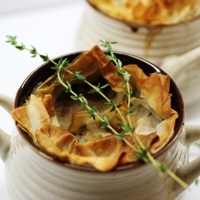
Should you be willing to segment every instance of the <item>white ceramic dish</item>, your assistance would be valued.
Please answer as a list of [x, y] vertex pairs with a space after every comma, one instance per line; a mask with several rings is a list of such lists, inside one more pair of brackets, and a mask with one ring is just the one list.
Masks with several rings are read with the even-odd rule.
[[116, 41], [118, 42], [113, 49], [133, 54], [146, 59], [155, 64], [160, 65], [165, 58], [172, 55], [180, 55], [187, 52], [200, 45], [200, 37], [199, 39], [200, 29], [199, 27], [200, 23], [200, 18], [196, 18], [187, 22], [183, 22], [171, 25], [157, 25], [153, 26], [136, 24], [131, 23], [127, 21], [119, 20], [104, 13], [100, 11], [96, 8], [90, 3], [86, 0], [85, 7], [85, 11], [82, 20], [80, 24], [80, 29], [77, 42], [77, 46], [79, 49], [86, 48], [100, 39], [103, 38], [112, 41]]

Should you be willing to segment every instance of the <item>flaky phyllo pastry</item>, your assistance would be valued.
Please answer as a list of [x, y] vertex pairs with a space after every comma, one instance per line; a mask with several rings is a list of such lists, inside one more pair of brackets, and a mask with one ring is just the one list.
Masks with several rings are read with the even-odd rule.
[[[56, 73], [47, 80], [39, 85], [27, 100], [26, 104], [13, 110], [12, 115], [17, 122], [19, 127], [26, 131], [30, 136], [36, 146], [49, 155], [62, 161], [78, 165], [89, 165], [100, 171], [108, 171], [125, 164], [136, 162], [136, 152], [123, 141], [116, 138], [109, 128], [101, 129], [102, 122], [97, 118], [94, 120], [87, 111], [83, 109], [80, 103], [70, 98], [70, 94], [65, 92], [64, 87], [56, 82]], [[148, 76], [135, 64], [123, 66], [123, 69], [131, 74], [129, 85], [132, 90], [131, 102], [130, 106], [132, 111], [129, 115], [134, 128], [134, 133], [127, 132], [125, 136], [127, 140], [134, 145], [134, 141], [133, 137], [136, 133], [140, 140], [147, 148], [151, 154], [154, 154], [163, 148], [168, 143], [174, 132], [175, 122], [178, 116], [177, 112], [171, 108], [171, 97], [169, 93], [170, 79], [169, 75], [162, 75], [157, 73], [153, 73]], [[116, 67], [107, 57], [105, 53], [96, 45], [89, 51], [81, 54], [66, 68], [71, 71], [79, 71], [90, 83], [95, 84], [100, 82], [110, 84], [103, 92], [105, 95], [119, 106], [119, 110], [124, 114], [127, 109], [125, 90], [122, 86], [123, 78], [118, 75]], [[99, 94], [87, 93], [92, 88], [83, 82], [74, 78], [67, 72], [63, 69], [62, 73], [65, 80], [69, 81], [76, 92], [86, 97], [90, 106], [97, 106], [99, 116], [106, 116], [110, 119], [110, 124], [114, 129], [120, 133], [120, 128], [119, 124], [121, 120], [119, 114], [115, 111], [111, 111], [109, 105], [105, 103], [105, 99]]]
[[143, 24], [172, 24], [182, 22], [200, 15], [200, 10], [199, 3], [200, 5], [200, 0], [97, 0], [88, 0], [91, 4], [104, 13], [118, 19], [131, 21]]

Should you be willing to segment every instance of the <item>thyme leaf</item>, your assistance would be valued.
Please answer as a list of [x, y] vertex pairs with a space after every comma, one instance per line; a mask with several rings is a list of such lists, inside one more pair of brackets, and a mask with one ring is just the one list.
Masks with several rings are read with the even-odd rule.
[[74, 73], [73, 71], [72, 77], [77, 78], [77, 79], [82, 81], [86, 80], [85, 76], [81, 75], [81, 72], [79, 71], [75, 71]]
[[40, 56], [44, 62], [49, 61], [49, 59], [48, 55], [40, 55]]
[[18, 38], [15, 36], [7, 35], [6, 38], [7, 36], [7, 41], [5, 42], [9, 43], [14, 46], [19, 46], [17, 43], [16, 39]]
[[102, 86], [101, 85], [99, 82], [98, 85], [93, 87], [89, 92], [90, 93], [98, 93], [104, 91], [102, 90], [109, 86], [109, 84], [106, 84]]
[[103, 115], [103, 120], [101, 124], [101, 128], [104, 129], [106, 129], [110, 122], [108, 121], [110, 121], [108, 117], [109, 116]]
[[113, 134], [114, 137], [118, 140], [124, 141], [126, 137], [125, 134]]
[[149, 162], [148, 152], [147, 154], [148, 151], [147, 148], [143, 148], [136, 152], [136, 155], [135, 155], [138, 160], [143, 160], [141, 161]]

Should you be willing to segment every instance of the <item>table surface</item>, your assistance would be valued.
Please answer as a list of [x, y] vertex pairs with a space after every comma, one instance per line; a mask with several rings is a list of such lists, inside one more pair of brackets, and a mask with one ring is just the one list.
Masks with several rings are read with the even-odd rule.
[[[0, 93], [7, 95], [14, 98], [17, 90], [25, 78], [37, 67], [43, 62], [38, 58], [31, 58], [27, 52], [20, 52], [6, 42], [6, 35], [10, 35], [17, 36], [19, 42], [22, 42], [28, 46], [32, 45], [36, 47], [40, 52], [44, 54], [48, 53], [51, 58], [56, 57], [60, 55], [78, 50], [74, 45], [77, 38], [76, 36], [79, 29], [78, 28], [80, 24], [84, 10], [84, 0], [69, 0], [64, 3], [59, 3], [49, 6], [45, 6], [4, 13], [0, 13], [0, 67], [1, 71], [0, 76]], [[195, 104], [186, 110], [186, 124], [200, 124], [200, 105]], [[0, 127], [9, 134], [11, 134], [14, 124], [10, 116], [0, 107]], [[9, 200], [8, 195], [6, 190], [5, 169], [4, 163], [0, 159], [0, 200]], [[186, 200], [200, 200], [200, 185], [193, 184], [188, 190], [186, 197]], [[191, 149], [191, 159], [199, 155], [199, 148], [193, 146]]]

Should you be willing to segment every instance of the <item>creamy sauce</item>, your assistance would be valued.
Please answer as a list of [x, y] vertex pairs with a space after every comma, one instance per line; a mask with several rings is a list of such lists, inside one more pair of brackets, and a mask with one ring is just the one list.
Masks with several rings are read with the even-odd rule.
[[159, 35], [162, 30], [162, 27], [153, 27], [155, 28], [150, 28], [146, 30], [148, 31], [146, 37], [145, 35], [144, 48], [144, 57], [147, 58], [149, 57], [149, 51], [150, 51], [155, 38], [155, 37]]

